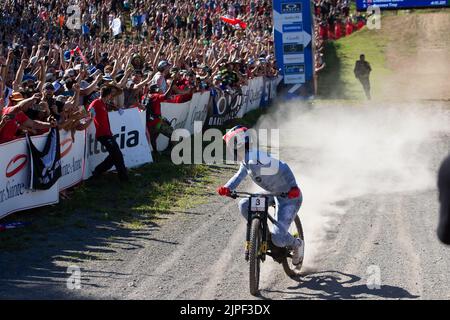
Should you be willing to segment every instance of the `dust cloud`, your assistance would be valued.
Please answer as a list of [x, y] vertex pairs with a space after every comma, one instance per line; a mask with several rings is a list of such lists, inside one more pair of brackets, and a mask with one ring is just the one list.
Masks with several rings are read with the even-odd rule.
[[323, 245], [329, 232], [334, 232], [346, 211], [346, 203], [353, 198], [377, 194], [414, 191], [435, 188], [436, 182], [436, 170], [432, 152], [428, 151], [439, 134], [449, 132], [449, 112], [443, 107], [438, 106], [404, 105], [371, 105], [354, 107], [316, 103], [309, 107], [298, 102], [293, 102], [276, 107], [272, 113], [261, 118], [256, 128], [280, 129], [280, 141], [279, 158], [288, 163], [293, 170], [304, 197], [303, 205], [300, 211], [306, 239], [305, 268], [314, 269], [325, 250]]

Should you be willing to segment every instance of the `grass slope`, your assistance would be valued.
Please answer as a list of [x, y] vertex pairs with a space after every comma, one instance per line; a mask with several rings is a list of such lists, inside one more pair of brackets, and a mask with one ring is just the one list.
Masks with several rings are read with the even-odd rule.
[[450, 9], [422, 9], [418, 10], [383, 11], [380, 29], [369, 30], [367, 27], [339, 40], [327, 42], [325, 46], [324, 55], [326, 68], [318, 74], [318, 99], [342, 99], [360, 101], [366, 99], [361, 84], [354, 76], [353, 69], [356, 61], [363, 52], [366, 56], [366, 60], [371, 64], [372, 72], [370, 77], [372, 89], [372, 96], [376, 99], [384, 99], [386, 80], [391, 79], [401, 59], [405, 60], [416, 55], [420, 45], [419, 29], [424, 27], [420, 24], [420, 16], [429, 14], [431, 20], [433, 14], [437, 13], [450, 16]]

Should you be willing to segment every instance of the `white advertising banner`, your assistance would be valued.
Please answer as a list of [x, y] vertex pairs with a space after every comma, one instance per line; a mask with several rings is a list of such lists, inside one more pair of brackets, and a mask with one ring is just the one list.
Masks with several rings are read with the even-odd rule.
[[[52, 204], [58, 203], [59, 199], [58, 188], [58, 183], [48, 190], [33, 191], [29, 190], [30, 178], [29, 154], [26, 139], [22, 138], [1, 145], [0, 170], [0, 218], [5, 216], [14, 212]], [[32, 141], [39, 150], [43, 149], [47, 139], [47, 135], [32, 137]]]
[[246, 113], [256, 109], [260, 106], [261, 100], [263, 93], [263, 89], [264, 81], [262, 77], [256, 77], [258, 78], [251, 79], [249, 82], [248, 94], [248, 100]]
[[[190, 109], [190, 101], [182, 103], [173, 103], [161, 102], [161, 116], [169, 121], [174, 129], [185, 128]], [[158, 151], [163, 151], [168, 147], [169, 143], [169, 138], [160, 134], [157, 139], [157, 147]]]
[[174, 129], [185, 128], [187, 119], [190, 109], [190, 101], [186, 102], [180, 103], [173, 103], [161, 102], [161, 113], [162, 117], [167, 119], [171, 124]]
[[86, 131], [76, 131], [73, 141], [71, 132], [63, 130], [60, 130], [60, 144], [62, 177], [58, 181], [60, 191], [71, 187], [81, 182], [83, 179], [85, 168], [85, 147]]
[[[129, 168], [136, 167], [153, 161], [151, 155], [150, 148], [146, 136], [145, 128], [142, 123], [141, 116], [137, 108], [125, 109], [121, 115], [119, 112], [109, 112], [109, 117], [111, 130], [123, 154], [126, 167]], [[106, 158], [108, 154], [106, 150], [95, 138], [95, 125], [92, 123], [87, 130], [86, 145], [87, 168], [85, 178], [89, 177], [96, 166], [102, 162]]]
[[204, 123], [206, 119], [208, 111], [208, 107], [210, 92], [206, 91], [207, 92], [199, 92], [194, 94], [190, 102], [189, 113], [187, 117], [186, 123], [184, 128], [188, 130], [192, 134], [197, 134], [201, 132], [194, 132], [194, 123], [200, 121]]

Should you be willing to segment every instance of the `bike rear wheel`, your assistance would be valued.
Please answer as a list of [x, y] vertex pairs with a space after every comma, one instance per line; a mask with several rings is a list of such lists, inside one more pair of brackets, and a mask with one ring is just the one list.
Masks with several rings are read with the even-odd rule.
[[[300, 274], [301, 267], [303, 262], [298, 265], [293, 265], [292, 263], [292, 259], [289, 257], [285, 257], [282, 262], [283, 268], [285, 272], [289, 277], [294, 278], [298, 277]], [[304, 235], [302, 225], [299, 217], [296, 214], [296, 216], [293, 223], [290, 228], [290, 232], [294, 237], [299, 238], [304, 242]]]
[[256, 218], [251, 221], [249, 252], [249, 281], [250, 293], [253, 295], [257, 295], [259, 292], [259, 288], [260, 268], [261, 260], [260, 256], [261, 246], [262, 237], [261, 236], [262, 230], [260, 224], [260, 219]]

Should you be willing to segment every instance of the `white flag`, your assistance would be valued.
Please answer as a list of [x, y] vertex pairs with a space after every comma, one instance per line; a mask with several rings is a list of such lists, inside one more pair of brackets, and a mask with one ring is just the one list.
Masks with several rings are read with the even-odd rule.
[[115, 18], [112, 22], [112, 27], [113, 35], [116, 36], [121, 33], [121, 20], [119, 18]]

